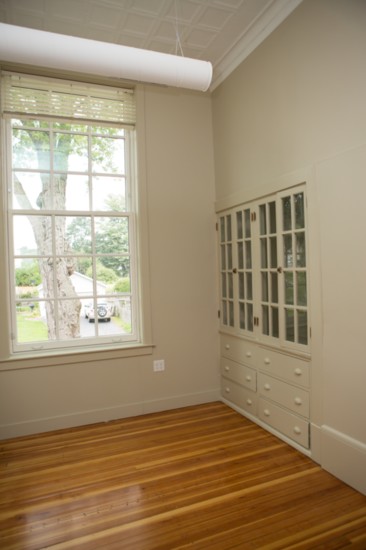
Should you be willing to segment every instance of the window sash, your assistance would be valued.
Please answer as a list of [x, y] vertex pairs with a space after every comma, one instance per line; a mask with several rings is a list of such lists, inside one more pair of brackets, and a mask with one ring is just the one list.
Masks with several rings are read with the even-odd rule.
[[[115, 126], [128, 128], [125, 133], [126, 153], [126, 169], [125, 176], [130, 182], [129, 186], [134, 188], [134, 149], [132, 145], [135, 141], [133, 129], [136, 117], [134, 95], [132, 91], [70, 82], [58, 81], [46, 78], [30, 77], [26, 75], [3, 74], [2, 83], [1, 105], [6, 125], [7, 163], [7, 181], [12, 181], [11, 119], [21, 118], [28, 119], [46, 119], [50, 122], [68, 121], [77, 124], [81, 122], [91, 126]], [[98, 323], [96, 328], [97, 332], [95, 337], [85, 337], [66, 340], [47, 340], [40, 342], [30, 342], [24, 343], [16, 341], [16, 304], [19, 300], [16, 295], [14, 283], [10, 284], [12, 305], [12, 344], [13, 352], [60, 350], [82, 348], [86, 350], [94, 345], [107, 345], [113, 347], [140, 342], [140, 310], [137, 277], [137, 256], [135, 199], [133, 190], [131, 195], [127, 192], [130, 199], [126, 210], [120, 213], [121, 217], [129, 217], [130, 265], [130, 282], [131, 316], [132, 324], [131, 333], [105, 336], [98, 335]], [[9, 273], [10, 281], [15, 281], [15, 256], [13, 248], [12, 215], [26, 214], [25, 210], [12, 208], [11, 193], [7, 193], [9, 200], [9, 227], [8, 231], [10, 260], [9, 265]], [[66, 216], [71, 215], [84, 216], [113, 215], [109, 212], [71, 211], [65, 210], [48, 212], [40, 209], [36, 214], [43, 215], [47, 214]], [[75, 93], [83, 94], [77, 115], [73, 116], [75, 101]], [[22, 103], [20, 92], [25, 89], [26, 101]], [[96, 99], [97, 108], [89, 109]], [[124, 296], [114, 295], [110, 298], [118, 299]], [[88, 171], [89, 178], [93, 175]], [[65, 101], [61, 101], [62, 94]]]

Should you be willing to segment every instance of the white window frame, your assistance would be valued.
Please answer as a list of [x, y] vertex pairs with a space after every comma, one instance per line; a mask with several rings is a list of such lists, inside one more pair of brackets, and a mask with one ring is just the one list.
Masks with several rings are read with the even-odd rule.
[[[134, 294], [132, 317], [134, 321], [134, 325], [130, 335], [126, 337], [102, 337], [52, 342], [47, 341], [39, 346], [21, 344], [14, 342], [9, 348], [8, 358], [27, 357], [47, 355], [53, 355], [77, 352], [88, 353], [92, 351], [114, 350], [119, 349], [124, 350], [136, 348], [136, 355], [151, 352], [149, 317], [149, 310], [145, 316], [142, 310], [142, 302], [146, 302], [146, 284], [141, 279], [141, 270], [143, 270], [145, 281], [148, 261], [143, 256], [146, 252], [146, 245], [142, 242], [142, 238], [146, 231], [146, 222], [143, 222], [143, 209], [139, 209], [139, 199], [141, 190], [137, 188], [137, 163], [136, 150], [137, 146], [136, 131], [129, 126], [126, 132], [126, 140], [128, 144], [126, 158], [126, 177], [129, 177], [132, 194], [129, 217], [130, 221], [131, 277], [131, 294]], [[14, 270], [11, 266], [8, 272], [8, 281], [9, 290], [7, 302], [8, 318], [9, 327], [13, 336], [16, 321], [15, 300]], [[9, 162], [9, 149], [11, 142], [8, 128], [5, 132], [3, 119], [2, 124], [2, 154], [4, 170], [2, 176], [5, 183], [11, 172], [11, 162]], [[6, 252], [6, 265], [13, 266], [12, 243], [12, 233], [8, 226], [4, 231], [7, 241], [5, 248]], [[4, 189], [4, 195], [8, 195], [7, 189]], [[84, 216], [88, 213], [84, 211], [80, 213]], [[7, 155], [3, 152], [8, 147]], [[90, 121], [96, 125], [100, 122]], [[6, 358], [2, 355], [0, 362]], [[63, 211], [64, 216], [70, 213]], [[12, 118], [22, 118], [18, 115]], [[5, 205], [8, 200], [5, 196]], [[127, 356], [132, 355], [128, 351]], [[39, 211], [40, 215], [45, 212]], [[11, 115], [7, 114], [9, 120]]]

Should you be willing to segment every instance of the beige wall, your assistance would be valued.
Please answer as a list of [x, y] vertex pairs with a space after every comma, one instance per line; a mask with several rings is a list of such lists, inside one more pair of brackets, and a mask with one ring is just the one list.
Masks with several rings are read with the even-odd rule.
[[365, 316], [366, 308], [366, 256], [365, 252], [366, 220], [366, 76], [365, 63], [366, 41], [366, 2], [359, 0], [305, 0], [279, 28], [213, 93], [213, 116], [217, 206], [228, 205], [300, 181], [304, 173], [308, 183], [310, 242], [310, 257], [313, 336], [312, 343], [313, 369], [312, 434], [315, 457], [326, 468], [366, 493], [366, 408], [365, 404], [366, 362]]
[[[147, 221], [149, 245], [150, 294], [146, 297], [151, 306], [153, 355], [125, 358], [99, 359], [97, 354], [68, 365], [37, 366], [37, 361], [33, 361], [33, 368], [27, 368], [30, 362], [24, 361], [24, 368], [16, 370], [5, 362], [0, 367], [11, 369], [0, 373], [0, 429], [3, 437], [104, 420], [207, 401], [218, 398], [218, 373], [216, 283], [213, 146], [212, 141], [211, 103], [208, 95], [154, 87], [139, 87], [140, 108], [138, 127], [141, 181], [146, 188]], [[5, 354], [7, 335], [5, 317], [1, 318], [0, 353]], [[152, 373], [153, 359], [165, 359], [167, 370], [163, 373]], [[5, 265], [0, 266], [0, 288], [4, 288]], [[0, 296], [1, 311], [6, 311], [5, 291]]]

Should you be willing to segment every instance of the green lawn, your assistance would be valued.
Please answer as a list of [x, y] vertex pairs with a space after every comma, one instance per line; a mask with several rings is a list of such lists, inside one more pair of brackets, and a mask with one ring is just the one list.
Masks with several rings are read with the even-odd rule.
[[35, 318], [18, 314], [17, 317], [18, 341], [22, 342], [43, 341], [48, 339], [48, 334], [47, 327], [45, 323]]

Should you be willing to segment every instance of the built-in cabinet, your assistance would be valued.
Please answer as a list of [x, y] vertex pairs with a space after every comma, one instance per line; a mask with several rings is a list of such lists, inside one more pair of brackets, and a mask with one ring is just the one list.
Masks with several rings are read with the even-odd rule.
[[223, 399], [253, 420], [304, 449], [310, 449], [310, 340], [307, 253], [305, 184], [235, 207], [218, 214], [218, 231], [220, 276], [221, 382]]

